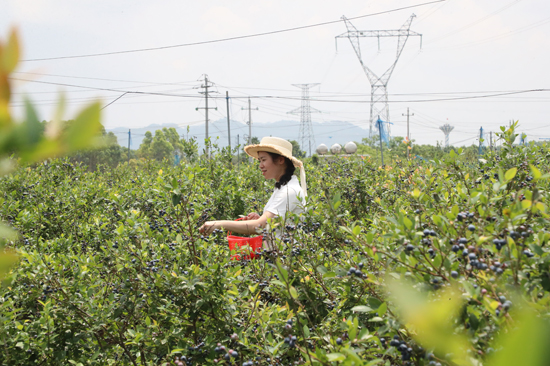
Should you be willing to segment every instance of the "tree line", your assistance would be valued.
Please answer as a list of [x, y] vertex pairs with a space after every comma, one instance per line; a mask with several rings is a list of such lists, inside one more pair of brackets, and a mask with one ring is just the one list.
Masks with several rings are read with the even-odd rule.
[[[205, 150], [200, 148], [196, 137], [186, 138], [180, 135], [174, 127], [165, 128], [147, 132], [138, 149], [132, 150], [120, 145], [116, 136], [113, 132], [102, 131], [100, 147], [79, 152], [69, 157], [73, 162], [77, 162], [87, 165], [90, 170], [94, 170], [101, 166], [108, 167], [115, 167], [122, 163], [138, 165], [148, 160], [161, 161], [165, 160], [177, 164], [184, 162], [191, 163], [205, 155]], [[435, 145], [421, 144], [415, 144], [414, 140], [407, 142], [403, 137], [397, 136], [389, 139], [387, 143], [382, 144], [385, 163], [390, 164], [396, 161], [411, 159], [426, 161], [442, 158], [452, 150], [458, 148], [451, 146], [442, 146], [439, 142]], [[357, 155], [368, 156], [375, 161], [381, 160], [380, 153], [380, 144], [376, 137], [369, 138], [367, 137], [356, 143], [358, 147]], [[246, 160], [243, 150], [244, 144], [236, 147], [229, 151], [227, 147], [221, 149], [212, 138], [205, 142], [210, 148], [211, 153], [224, 151], [230, 155], [235, 163]], [[474, 161], [479, 158], [479, 146], [473, 144], [469, 146], [462, 146], [464, 161]], [[306, 153], [295, 140], [290, 140], [293, 146], [294, 155], [300, 159], [306, 158]], [[259, 137], [251, 137], [251, 144], [260, 143]], [[484, 146], [482, 153], [488, 148]], [[65, 123], [70, 126], [71, 121]]]

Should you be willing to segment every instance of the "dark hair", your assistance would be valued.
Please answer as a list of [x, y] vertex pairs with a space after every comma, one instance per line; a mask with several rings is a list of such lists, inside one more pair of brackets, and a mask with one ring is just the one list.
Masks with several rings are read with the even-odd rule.
[[280, 188], [288, 183], [291, 179], [295, 171], [295, 167], [291, 160], [288, 158], [276, 153], [270, 152], [268, 152], [274, 162], [275, 161], [280, 157], [284, 157], [286, 165], [285, 173], [283, 175], [278, 182], [275, 183], [275, 187], [279, 189]]

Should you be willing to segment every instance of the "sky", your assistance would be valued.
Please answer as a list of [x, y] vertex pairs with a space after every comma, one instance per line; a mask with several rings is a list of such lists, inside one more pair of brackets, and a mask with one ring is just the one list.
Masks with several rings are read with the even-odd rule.
[[[183, 126], [205, 124], [205, 101], [202, 86], [206, 74], [213, 85], [209, 106], [209, 119], [216, 120], [227, 117], [226, 91], [229, 95], [229, 113], [232, 120], [243, 122], [248, 120], [248, 96], [252, 107], [252, 136], [261, 137], [261, 124], [287, 120], [299, 121], [301, 116], [287, 113], [301, 106], [302, 90], [292, 84], [320, 83], [309, 90], [311, 107], [320, 112], [311, 114], [312, 121], [326, 123], [339, 130], [339, 121], [350, 122], [365, 129], [365, 138], [369, 130], [371, 85], [348, 38], [334, 38], [347, 32], [342, 16], [348, 17], [357, 30], [397, 30], [414, 14], [410, 30], [423, 35], [409, 37], [387, 86], [392, 136], [407, 136], [407, 109], [411, 139], [422, 144], [444, 143], [444, 133], [438, 128], [446, 123], [455, 126], [448, 141], [455, 146], [478, 144], [481, 128], [487, 145], [491, 134], [516, 119], [529, 141], [550, 137], [550, 3], [546, 0], [367, 0], [363, 1], [291, 0], [224, 1], [146, 0], [1, 0], [0, 5], [0, 38], [5, 39], [12, 27], [17, 28], [23, 48], [22, 61], [13, 76], [14, 94], [11, 106], [15, 116], [23, 116], [22, 100], [26, 97], [36, 104], [41, 119], [52, 119], [61, 92], [68, 102], [65, 118], [69, 119], [95, 99], [103, 104], [102, 119], [107, 130], [117, 127], [134, 128], [167, 123]], [[397, 37], [377, 38], [362, 37], [360, 41], [362, 63], [381, 76], [396, 60]], [[227, 131], [209, 131], [226, 139]], [[119, 141], [123, 146], [127, 137], [121, 134]], [[319, 135], [315, 143], [328, 143]]]

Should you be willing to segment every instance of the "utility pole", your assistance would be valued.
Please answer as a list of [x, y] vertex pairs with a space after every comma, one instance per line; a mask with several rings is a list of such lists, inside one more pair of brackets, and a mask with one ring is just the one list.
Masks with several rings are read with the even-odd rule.
[[384, 166], [383, 152], [382, 139], [382, 125], [381, 127], [382, 120], [381, 120], [378, 115], [378, 127], [379, 131], [380, 147], [381, 154], [382, 166]]
[[[201, 107], [194, 108], [197, 110], [201, 109], [205, 109], [205, 139], [206, 141], [209, 137], [208, 122], [209, 122], [208, 113], [209, 109], [215, 109], [216, 111], [218, 107], [211, 107], [209, 108], [208, 103], [209, 92], [208, 89], [215, 85], [208, 80], [208, 77], [205, 73], [204, 78], [204, 83], [199, 87], [204, 89], [206, 90], [203, 92], [198, 92], [205, 95], [205, 107], [201, 108]], [[209, 150], [208, 141], [206, 144], [206, 155], [208, 159], [209, 157]]]
[[407, 114], [402, 114], [402, 115], [407, 117], [407, 144], [408, 142], [407, 151], [407, 159], [411, 158], [410, 157], [410, 151], [409, 146], [410, 142], [409, 125], [409, 118], [410, 116], [414, 116], [414, 113], [410, 114], [409, 112], [409, 108], [407, 106]]
[[130, 154], [131, 138], [131, 131], [129, 128], [128, 137], [129, 135], [128, 140], [128, 165], [130, 162]]
[[231, 154], [231, 146], [230, 127], [230, 123], [229, 104], [229, 100], [228, 91], [226, 91], [226, 101], [227, 115], [228, 133], [228, 141], [229, 151]]
[[[252, 116], [251, 111], [254, 110], [258, 110], [258, 108], [251, 108], [251, 100], [249, 96], [248, 98], [248, 108], [241, 108], [241, 110], [243, 110], [248, 109], [249, 113], [249, 118], [248, 123], [249, 127], [248, 144], [249, 145], [251, 144], [252, 132]], [[253, 161], [252, 157], [250, 157], [249, 160], [251, 162]]]
[[240, 163], [240, 144], [239, 139], [240, 135], [238, 133], [237, 138], [237, 144], [238, 160], [238, 166]]

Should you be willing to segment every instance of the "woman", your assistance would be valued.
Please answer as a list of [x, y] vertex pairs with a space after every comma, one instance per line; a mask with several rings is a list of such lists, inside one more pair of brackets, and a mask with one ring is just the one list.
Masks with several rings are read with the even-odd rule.
[[[247, 146], [243, 149], [250, 156], [260, 161], [259, 167], [265, 179], [272, 179], [276, 181], [274, 192], [267, 203], [261, 216], [257, 213], [250, 213], [240, 221], [220, 220], [207, 222], [200, 228], [200, 232], [208, 235], [218, 228], [241, 234], [252, 235], [257, 234], [257, 229], [265, 227], [268, 220], [281, 216], [285, 217], [288, 212], [299, 214], [304, 211], [307, 190], [304, 167], [302, 162], [292, 156], [292, 144], [284, 139], [273, 137], [263, 137], [260, 144]], [[294, 173], [296, 167], [300, 168], [300, 184]], [[270, 244], [268, 249], [272, 249]]]

